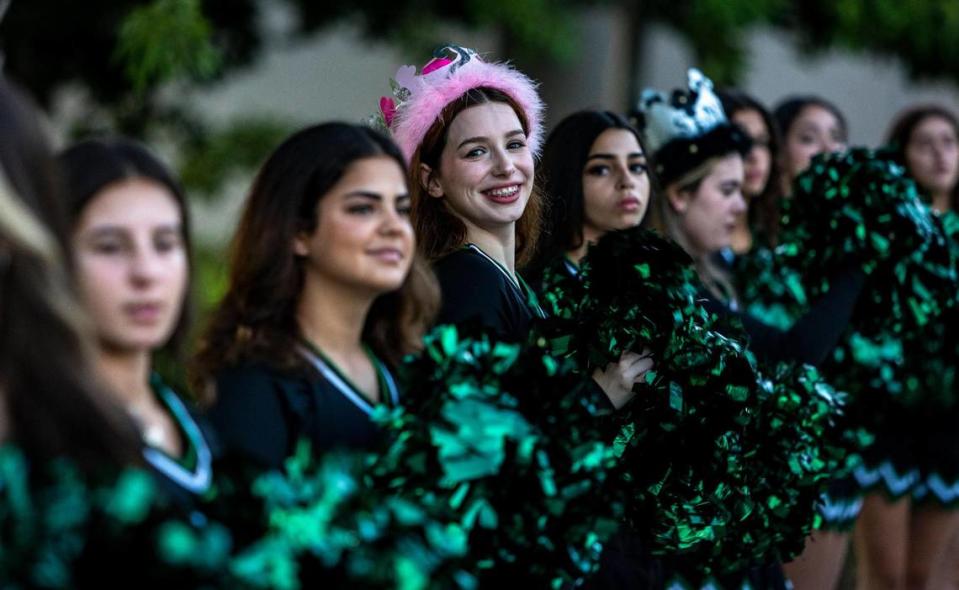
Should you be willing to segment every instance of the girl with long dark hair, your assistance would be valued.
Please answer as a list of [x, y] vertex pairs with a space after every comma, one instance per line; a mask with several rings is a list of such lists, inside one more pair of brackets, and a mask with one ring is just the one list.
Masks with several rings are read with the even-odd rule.
[[211, 487], [213, 453], [207, 436], [182, 399], [153, 371], [153, 355], [163, 348], [174, 350], [183, 342], [188, 327], [191, 253], [187, 210], [183, 192], [164, 165], [144, 147], [127, 139], [85, 140], [64, 151], [60, 158], [66, 181], [66, 201], [70, 218], [72, 251], [80, 297], [94, 324], [97, 344], [95, 360], [98, 373], [138, 424], [145, 445], [144, 458], [170, 484], [172, 491], [200, 497]]
[[265, 162], [254, 182], [232, 245], [229, 288], [203, 335], [194, 363], [195, 386], [212, 406], [208, 414], [220, 437], [226, 453], [234, 453], [264, 467], [280, 467], [301, 437], [310, 440], [317, 449], [372, 447], [380, 433], [370, 417], [376, 406], [397, 404], [399, 394], [393, 372], [402, 357], [416, 350], [435, 313], [438, 297], [433, 277], [416, 255], [403, 157], [392, 141], [371, 129], [342, 123], [326, 123], [302, 130], [284, 141]]
[[546, 143], [540, 167], [544, 190], [551, 200], [545, 234], [539, 250], [539, 260], [535, 267], [541, 274], [549, 265], [555, 270], [574, 275], [590, 243], [596, 243], [606, 232], [638, 226], [643, 220], [650, 202], [652, 190], [647, 160], [638, 132], [622, 115], [607, 111], [582, 111], [564, 118], [551, 133]]

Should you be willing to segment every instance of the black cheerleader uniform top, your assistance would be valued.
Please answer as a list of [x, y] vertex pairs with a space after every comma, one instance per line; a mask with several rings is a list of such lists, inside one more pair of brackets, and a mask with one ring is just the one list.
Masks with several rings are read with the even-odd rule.
[[[217, 434], [224, 455], [250, 461], [263, 468], [281, 468], [286, 457], [291, 456], [299, 439], [306, 439], [319, 451], [335, 448], [370, 449], [379, 442], [381, 433], [377, 425], [371, 420], [375, 405], [324, 355], [316, 348], [304, 343], [298, 349], [309, 367], [305, 370], [289, 371], [279, 370], [261, 363], [245, 364], [223, 370], [216, 375], [217, 400], [209, 412], [208, 417]], [[396, 405], [399, 401], [399, 394], [395, 379], [384, 363], [367, 348], [367, 352], [377, 373], [381, 403]]]
[[173, 457], [158, 447], [150, 445], [147, 439], [142, 452], [146, 462], [159, 477], [161, 486], [171, 497], [190, 504], [192, 498], [205, 495], [212, 486], [214, 453], [212, 438], [202, 419], [197, 418], [175, 392], [160, 379], [159, 375], [153, 374], [150, 381], [151, 388], [158, 399], [168, 411], [178, 429], [183, 445], [183, 454], [179, 457]]
[[437, 320], [438, 324], [458, 324], [474, 321], [492, 330], [494, 334], [505, 340], [517, 342], [525, 340], [533, 317], [545, 317], [536, 295], [519, 275], [514, 279], [506, 269], [474, 244], [468, 244], [461, 249], [445, 256], [434, 263], [434, 270], [440, 284], [442, 296], [441, 308]]

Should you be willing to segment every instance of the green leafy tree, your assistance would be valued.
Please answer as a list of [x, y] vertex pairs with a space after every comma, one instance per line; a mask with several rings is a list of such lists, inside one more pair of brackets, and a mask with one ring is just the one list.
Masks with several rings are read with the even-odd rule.
[[699, 61], [717, 78], [728, 83], [734, 83], [744, 70], [746, 59], [743, 32], [756, 25], [769, 25], [797, 34], [800, 48], [812, 54], [836, 47], [899, 58], [914, 77], [946, 77], [959, 82], [959, 4], [953, 0], [914, 0], [907, 2], [892, 0], [627, 0], [627, 6], [644, 14], [645, 19], [666, 22], [682, 34], [694, 50]]

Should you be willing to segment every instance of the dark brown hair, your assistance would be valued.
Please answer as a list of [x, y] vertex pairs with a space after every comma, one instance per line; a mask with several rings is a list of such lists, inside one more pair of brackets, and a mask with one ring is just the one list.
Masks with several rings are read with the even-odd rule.
[[[448, 254], [463, 246], [467, 240], [467, 229], [464, 223], [448, 209], [445, 200], [434, 198], [428, 195], [420, 177], [420, 164], [427, 164], [435, 173], [438, 169], [441, 154], [446, 145], [449, 126], [458, 114], [470, 107], [495, 102], [508, 104], [515, 112], [526, 135], [530, 132], [528, 118], [517, 102], [501, 91], [485, 87], [479, 87], [468, 91], [445, 107], [437, 120], [428, 131], [411, 159], [409, 178], [412, 206], [412, 221], [420, 251], [431, 262]], [[539, 239], [544, 198], [535, 183], [523, 214], [516, 222], [516, 266], [521, 268], [533, 259]]]
[[717, 92], [727, 116], [731, 122], [736, 113], [753, 110], [759, 114], [766, 128], [769, 138], [768, 148], [770, 153], [770, 173], [765, 186], [760, 194], [754, 197], [754, 202], [749, 203], [748, 220], [750, 228], [759, 233], [769, 246], [776, 246], [778, 239], [781, 213], [780, 206], [782, 197], [782, 176], [780, 156], [781, 146], [781, 137], [778, 126], [770, 111], [752, 96], [737, 90], [728, 89]]
[[[904, 166], [911, 175], [905, 155], [906, 149], [917, 126], [925, 120], [932, 117], [944, 119], [951, 125], [958, 138], [959, 136], [959, 121], [954, 113], [942, 106], [932, 104], [911, 107], [897, 115], [887, 137], [887, 141], [893, 151], [898, 162]], [[953, 189], [950, 201], [950, 208], [954, 211], [959, 211], [959, 182]], [[926, 188], [919, 186], [921, 192], [926, 192]]]
[[774, 109], [772, 113], [782, 138], [786, 138], [793, 125], [806, 108], [812, 106], [820, 107], [833, 115], [839, 124], [844, 141], [848, 141], [848, 123], [842, 111], [833, 103], [821, 97], [813, 95], [803, 95], [799, 96], [790, 96], [782, 100]]
[[589, 154], [598, 137], [610, 128], [627, 131], [635, 137], [644, 155], [647, 153], [639, 133], [624, 116], [610, 111], [580, 111], [563, 119], [550, 134], [545, 144], [539, 172], [542, 185], [551, 202], [548, 213], [549, 223], [540, 248], [541, 258], [545, 264], [555, 257], [582, 246], [585, 215], [585, 199], [583, 191], [584, 172]]
[[[189, 265], [192, 271], [192, 248], [189, 218], [184, 192], [165, 165], [144, 146], [130, 139], [116, 137], [81, 141], [64, 151], [59, 158], [66, 182], [64, 194], [71, 227], [75, 227], [87, 205], [104, 189], [113, 183], [136, 178], [146, 179], [157, 183], [168, 190], [176, 202], [181, 221], [181, 236]], [[183, 352], [191, 323], [193, 306], [192, 281], [188, 275], [185, 298], [175, 328], [164, 348], [178, 358]]]
[[32, 105], [11, 85], [0, 78], [0, 174], [4, 179], [0, 224], [0, 398], [5, 405], [14, 441], [34, 460], [44, 460], [63, 455], [71, 456], [88, 469], [139, 462], [142, 443], [133, 421], [98, 383], [91, 364], [91, 334], [69, 285], [65, 252], [66, 234], [59, 196], [59, 172]]
[[[342, 123], [327, 123], [307, 128], [288, 138], [272, 153], [255, 178], [232, 244], [228, 292], [213, 314], [200, 342], [191, 371], [192, 387], [204, 403], [211, 403], [214, 392], [209, 384], [217, 371], [240, 363], [263, 363], [282, 370], [304, 370], [306, 365], [296, 350], [301, 334], [296, 317], [297, 304], [304, 284], [304, 260], [293, 253], [294, 237], [301, 232], [311, 232], [316, 228], [318, 203], [356, 160], [387, 155], [405, 170], [402, 154], [391, 140], [370, 128]], [[431, 272], [418, 256], [400, 289], [377, 297], [368, 314], [362, 335], [377, 354], [394, 364], [420, 345], [421, 336], [432, 320], [438, 307], [439, 291]]]

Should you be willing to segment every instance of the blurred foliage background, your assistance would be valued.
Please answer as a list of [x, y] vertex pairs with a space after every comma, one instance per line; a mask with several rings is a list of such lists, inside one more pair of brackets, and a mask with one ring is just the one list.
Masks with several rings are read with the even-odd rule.
[[[735, 84], [747, 67], [746, 31], [760, 25], [791, 32], [805, 52], [812, 54], [836, 47], [899, 57], [913, 77], [941, 77], [959, 81], [959, 3], [955, 0], [609, 0], [467, 0], [458, 3], [433, 0], [88, 0], [79, 3], [58, 0], [7, 0], [0, 28], [0, 46], [6, 73], [27, 87], [43, 107], [50, 107], [64, 87], [82, 90], [89, 110], [66, 132], [70, 138], [103, 133], [120, 133], [173, 147], [176, 167], [191, 199], [207, 199], [217, 194], [234, 173], [252, 171], [294, 126], [287, 120], [266, 116], [249, 117], [216, 126], [206, 121], [185, 101], [176, 100], [185, 88], [216, 86], [232, 72], [251, 63], [264, 51], [263, 12], [270, 4], [282, 3], [294, 16], [291, 37], [306, 36], [343, 21], [356, 25], [365, 37], [395, 44], [415, 62], [439, 41], [438, 30], [446, 25], [495, 31], [501, 41], [500, 53], [520, 64], [561, 65], [574, 57], [584, 40], [577, 36], [576, 20], [583, 8], [616, 5], [627, 15], [632, 64], [637, 63], [644, 32], [651, 23], [666, 23], [688, 42], [704, 70], [720, 83]], [[197, 252], [197, 289], [201, 312], [216, 302], [226, 285], [223, 245]], [[622, 104], [628, 104], [638, 93], [638, 80], [631, 80]]]

